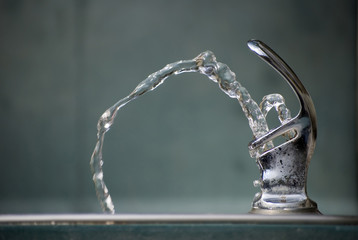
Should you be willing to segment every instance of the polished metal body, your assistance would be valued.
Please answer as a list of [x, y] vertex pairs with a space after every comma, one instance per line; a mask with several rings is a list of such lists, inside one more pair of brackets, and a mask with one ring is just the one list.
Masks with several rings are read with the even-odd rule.
[[300, 111], [297, 116], [249, 143], [249, 148], [251, 151], [280, 136], [289, 131], [295, 131], [295, 136], [291, 139], [278, 146], [268, 150], [261, 154], [257, 159], [257, 163], [260, 169], [261, 177], [259, 181], [262, 192], [257, 194], [254, 199], [251, 212], [263, 214], [308, 213], [318, 213], [317, 204], [308, 198], [306, 188], [308, 166], [315, 147], [315, 142], [317, 133], [315, 109], [311, 97], [301, 82], [296, 75], [291, 69], [276, 53], [263, 43], [257, 40], [252, 40], [248, 42], [249, 48], [283, 76], [297, 95], [300, 105]]

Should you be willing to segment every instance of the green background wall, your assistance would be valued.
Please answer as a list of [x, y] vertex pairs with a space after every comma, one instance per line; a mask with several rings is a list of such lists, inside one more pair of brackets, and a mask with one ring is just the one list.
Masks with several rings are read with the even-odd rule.
[[[248, 90], [258, 103], [264, 95], [277, 92], [285, 96], [289, 107], [295, 115], [298, 110], [298, 103], [292, 91], [279, 75], [248, 50], [246, 43], [251, 38], [260, 39], [273, 48], [296, 72], [312, 96], [316, 107], [318, 120], [318, 141], [309, 172], [308, 191], [311, 198], [318, 202], [321, 212], [329, 214], [358, 214], [356, 142], [356, 2], [352, 0], [338, 1], [192, 1], [188, 0], [176, 1], [95, 1], [91, 0], [71, 1], [42, 1], [0, 0], [0, 118], [1, 134], [0, 213], [85, 212], [100, 212], [89, 169], [89, 162], [96, 138], [96, 124], [99, 117], [107, 108], [130, 93], [139, 82], [168, 63], [183, 59], [191, 59], [203, 51], [210, 50], [236, 73], [238, 79]], [[247, 145], [253, 136], [237, 101], [229, 98], [211, 81], [198, 74], [184, 74], [169, 78], [165, 84], [125, 107], [106, 138], [104, 153], [104, 166], [105, 178], [118, 212], [167, 213], [247, 213], [256, 190], [251, 183], [260, 176], [254, 160], [249, 157]], [[271, 128], [279, 123], [273, 119]]]

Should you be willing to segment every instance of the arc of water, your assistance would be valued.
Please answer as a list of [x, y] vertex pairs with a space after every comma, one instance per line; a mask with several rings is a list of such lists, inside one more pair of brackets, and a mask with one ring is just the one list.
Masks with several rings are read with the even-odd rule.
[[[215, 55], [209, 51], [205, 51], [192, 60], [185, 60], [172, 63], [167, 65], [160, 70], [150, 75], [143, 81], [127, 96], [116, 103], [104, 112], [100, 118], [97, 125], [97, 142], [92, 155], [90, 164], [97, 195], [104, 212], [111, 213], [115, 212], [113, 202], [103, 179], [103, 159], [102, 152], [105, 133], [110, 129], [119, 110], [128, 103], [150, 91], [152, 91], [165, 81], [169, 76], [179, 74], [186, 72], [197, 72], [205, 75], [213, 81], [219, 84], [220, 89], [230, 97], [238, 100], [249, 122], [249, 124], [255, 138], [262, 136], [269, 131], [265, 117], [257, 103], [253, 100], [248, 92], [236, 79], [235, 73], [233, 73], [227, 65], [216, 61]], [[259, 149], [250, 152], [252, 157], [257, 157], [264, 151], [273, 147], [272, 142], [268, 142]], [[286, 119], [288, 116], [278, 113], [282, 115], [282, 119]]]

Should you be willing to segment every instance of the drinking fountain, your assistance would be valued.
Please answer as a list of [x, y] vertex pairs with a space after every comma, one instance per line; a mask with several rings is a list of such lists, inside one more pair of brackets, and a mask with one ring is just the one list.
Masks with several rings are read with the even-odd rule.
[[251, 151], [282, 135], [289, 132], [293, 133], [292, 138], [280, 145], [264, 152], [257, 159], [257, 163], [260, 169], [261, 179], [258, 181], [261, 188], [261, 193], [258, 193], [254, 200], [253, 204], [252, 213], [270, 214], [297, 213], [319, 213], [316, 203], [309, 199], [307, 195], [306, 187], [308, 168], [315, 146], [317, 132], [315, 108], [312, 100], [309, 94], [294, 72], [290, 68], [276, 53], [263, 43], [259, 41], [251, 40], [248, 44], [250, 48], [254, 52], [282, 75], [294, 91], [299, 101], [300, 106], [300, 110], [297, 116], [282, 123], [282, 125], [266, 133], [262, 136], [250, 142], [249, 147]]
[[[226, 64], [217, 61], [215, 55], [210, 51], [203, 52], [193, 59], [180, 61], [169, 64], [162, 69], [150, 75], [136, 87], [132, 93], [119, 101], [103, 113], [98, 122], [97, 143], [90, 162], [97, 195], [103, 210], [109, 213], [115, 212], [112, 200], [103, 178], [104, 176], [102, 168], [103, 162], [102, 152], [105, 133], [110, 129], [120, 109], [128, 103], [161, 85], [169, 76], [186, 72], [195, 72], [206, 75], [210, 79], [219, 85], [220, 89], [230, 97], [236, 99], [240, 104], [255, 138], [249, 145], [250, 155], [255, 158], [260, 171], [261, 178], [254, 183], [261, 187], [261, 192], [256, 195], [252, 205], [251, 213], [257, 214], [314, 213], [319, 213], [316, 203], [309, 199], [306, 192], [306, 182], [309, 163], [314, 150], [317, 132], [315, 109], [311, 97], [299, 79], [291, 69], [277, 54], [261, 41], [251, 40], [247, 43], [250, 49], [282, 75], [294, 91], [299, 101], [300, 110], [297, 116], [292, 118], [290, 112], [284, 102], [284, 98], [279, 94], [271, 94], [264, 97], [260, 105], [253, 100], [247, 90], [237, 81], [236, 76]], [[269, 130], [265, 117], [272, 108], [276, 108], [281, 124], [278, 128]], [[286, 141], [278, 146], [274, 146], [273, 140], [282, 136], [287, 137]]]
[[[193, 59], [175, 62], [167, 65], [162, 69], [150, 75], [143, 81], [127, 96], [116, 103], [102, 114], [97, 125], [97, 142], [91, 158], [90, 164], [97, 195], [104, 214], [12, 215], [0, 215], [0, 239], [117, 239], [289, 239], [358, 239], [358, 216], [327, 216], [320, 213], [316, 203], [307, 196], [307, 176], [309, 164], [314, 151], [317, 134], [316, 115], [313, 102], [308, 92], [291, 68], [266, 44], [258, 40], [250, 40], [248, 44], [249, 48], [283, 77], [296, 94], [300, 107], [299, 113], [293, 118], [280, 93], [265, 96], [260, 104], [256, 103], [245, 88], [236, 80], [236, 76], [226, 64], [217, 61], [215, 55], [210, 51], [205, 51]], [[217, 84], [222, 91], [230, 97], [238, 101], [248, 121], [254, 137], [248, 146], [249, 153], [255, 160], [260, 172], [260, 178], [253, 184], [261, 189], [254, 197], [251, 210], [245, 214], [121, 214], [119, 209], [115, 215], [115, 208], [104, 180], [102, 151], [105, 133], [108, 132], [121, 108], [146, 93], [155, 89], [170, 76], [187, 72], [194, 72], [205, 75]], [[274, 108], [277, 112], [281, 125], [273, 129], [269, 129], [266, 120], [267, 113]], [[275, 139], [284, 137], [285, 141], [275, 146]]]

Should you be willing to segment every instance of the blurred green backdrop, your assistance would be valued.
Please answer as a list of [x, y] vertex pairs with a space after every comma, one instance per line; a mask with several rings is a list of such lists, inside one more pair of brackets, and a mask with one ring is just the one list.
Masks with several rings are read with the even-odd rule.
[[[310, 197], [318, 202], [320, 210], [327, 214], [358, 214], [357, 186], [356, 129], [356, 0], [285, 1], [200, 1], [183, 0], [125, 1], [108, 0], [48, 1], [0, 0], [0, 116], [1, 136], [0, 213], [24, 213], [101, 212], [95, 195], [89, 167], [89, 160], [95, 144], [97, 120], [107, 108], [130, 93], [139, 82], [168, 63], [183, 59], [191, 59], [203, 51], [210, 50], [236, 73], [238, 79], [248, 90], [258, 103], [264, 95], [277, 92], [284, 96], [294, 116], [298, 110], [298, 103], [292, 91], [279, 75], [248, 50], [246, 43], [251, 38], [260, 39], [273, 48], [295, 71], [313, 97], [318, 117], [318, 142], [309, 171], [308, 192]], [[106, 136], [104, 152], [104, 176], [118, 212], [151, 213], [247, 213], [256, 191], [251, 182], [260, 176], [254, 159], [249, 158], [247, 146], [252, 137], [247, 121], [237, 101], [229, 98], [212, 82], [200, 74], [184, 74], [169, 78], [165, 84], [125, 107], [119, 114], [112, 129]], [[277, 125], [277, 121], [272, 120], [271, 128]]]

